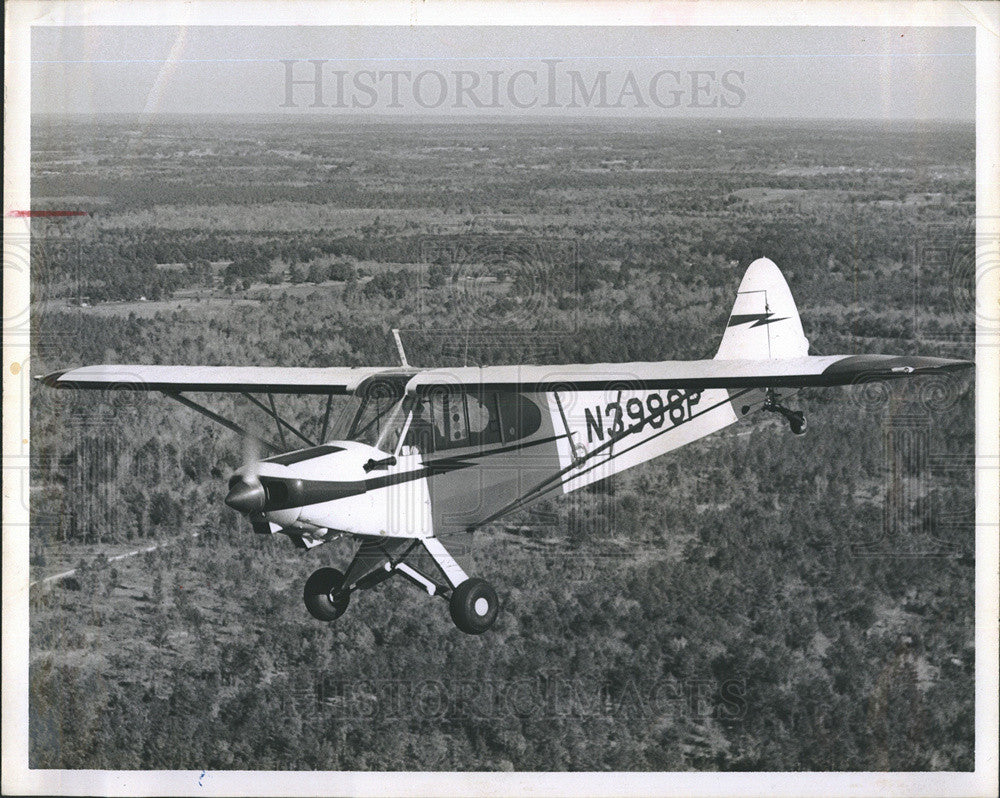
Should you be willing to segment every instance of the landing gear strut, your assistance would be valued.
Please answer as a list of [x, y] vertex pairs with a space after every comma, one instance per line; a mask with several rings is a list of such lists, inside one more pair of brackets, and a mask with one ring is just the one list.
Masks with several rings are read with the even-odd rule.
[[784, 406], [779, 403], [780, 396], [772, 389], [767, 389], [765, 401], [761, 408], [762, 410], [781, 414], [788, 421], [791, 431], [796, 435], [804, 435], [808, 426], [803, 412], [792, 410]]
[[[413, 539], [393, 539], [376, 538], [363, 540], [345, 574], [333, 568], [322, 568], [313, 573], [307, 581], [304, 591], [304, 601], [309, 612], [316, 619], [328, 622], [338, 618], [346, 611], [352, 591], [370, 589], [394, 575], [400, 575], [432, 596], [439, 596], [448, 600], [451, 617], [457, 627], [466, 634], [477, 635], [486, 632], [494, 625], [499, 609], [499, 601], [495, 590], [486, 580], [469, 577], [437, 538]], [[439, 575], [428, 575], [404, 560], [421, 545], [437, 567]]]

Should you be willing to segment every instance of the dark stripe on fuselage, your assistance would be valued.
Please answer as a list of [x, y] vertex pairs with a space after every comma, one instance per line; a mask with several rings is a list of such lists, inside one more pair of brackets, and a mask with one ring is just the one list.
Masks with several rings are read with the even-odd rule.
[[[311, 505], [362, 494], [369, 491], [479, 465], [478, 461], [486, 457], [552, 442], [566, 435], [548, 437], [486, 451], [473, 452], [460, 457], [448, 457], [422, 463], [420, 468], [414, 470], [354, 481], [333, 481], [265, 476], [259, 477], [268, 492], [268, 499], [262, 511], [267, 512]], [[317, 447], [313, 451], [326, 447]]]
[[290, 465], [294, 464], [318, 457], [343, 451], [343, 447], [336, 446], [327, 444], [295, 452], [292, 452], [269, 458], [263, 462], [273, 463], [283, 465]]
[[365, 480], [345, 481], [309, 480], [297, 478], [261, 477], [261, 481], [268, 489], [268, 500], [263, 508], [265, 512], [312, 505], [363, 494], [368, 491], [416, 480], [447, 470], [453, 470], [458, 467], [469, 467], [474, 463], [468, 463], [448, 469], [439, 468], [436, 472], [426, 468], [418, 468], [411, 471], [392, 474]]
[[434, 460], [424, 460], [423, 465], [430, 469], [435, 469], [439, 471], [448, 471], [475, 464], [467, 461], [495, 455], [503, 454], [528, 448], [556, 441], [556, 440], [567, 437], [565, 434], [545, 437], [530, 441], [517, 443], [492, 449], [475, 451], [464, 455], [445, 456]]

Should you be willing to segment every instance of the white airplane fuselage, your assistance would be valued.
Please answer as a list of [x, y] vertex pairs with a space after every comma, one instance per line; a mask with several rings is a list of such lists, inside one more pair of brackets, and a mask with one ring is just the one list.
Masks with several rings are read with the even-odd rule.
[[391, 455], [370, 445], [353, 441], [332, 441], [326, 445], [283, 455], [259, 463], [254, 472], [265, 490], [264, 504], [256, 513], [270, 524], [311, 536], [322, 531], [347, 533], [352, 535], [426, 538], [433, 535], [430, 495], [426, 470], [421, 467], [421, 455], [413, 454], [398, 457], [393, 465], [365, 471], [366, 464], [386, 460]]

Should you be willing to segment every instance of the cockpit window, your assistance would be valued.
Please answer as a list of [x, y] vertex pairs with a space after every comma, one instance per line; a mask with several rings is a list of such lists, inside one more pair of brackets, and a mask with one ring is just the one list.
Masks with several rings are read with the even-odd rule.
[[424, 453], [474, 446], [486, 446], [512, 442], [528, 437], [539, 429], [541, 422], [541, 412], [534, 403], [520, 395], [496, 392], [472, 393], [456, 391], [435, 392], [415, 403], [413, 415], [403, 443], [404, 447], [411, 446]]
[[400, 417], [401, 389], [389, 382], [373, 382], [365, 388], [360, 397], [360, 402], [352, 422], [347, 439], [376, 446], [389, 430], [402, 424]]
[[541, 411], [535, 403], [522, 395], [509, 393], [496, 393], [502, 432], [503, 443], [509, 443], [521, 440], [536, 432], [541, 427]]

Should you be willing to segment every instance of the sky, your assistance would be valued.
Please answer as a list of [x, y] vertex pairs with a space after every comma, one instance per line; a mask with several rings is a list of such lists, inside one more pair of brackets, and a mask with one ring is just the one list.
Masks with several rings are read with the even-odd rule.
[[938, 119], [971, 122], [975, 113], [974, 28], [776, 27], [373, 27], [51, 26], [32, 29], [32, 113], [189, 113], [510, 117], [569, 116], [683, 118]]

